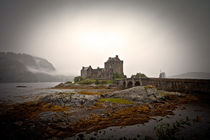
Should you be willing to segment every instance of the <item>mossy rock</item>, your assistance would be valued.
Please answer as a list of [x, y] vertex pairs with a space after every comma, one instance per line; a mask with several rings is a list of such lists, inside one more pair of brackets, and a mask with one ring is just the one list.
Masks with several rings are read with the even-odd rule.
[[97, 101], [102, 102], [108, 102], [112, 103], [125, 104], [132, 104], [135, 102], [131, 101], [125, 99], [117, 98], [102, 98]]
[[152, 88], [155, 88], [155, 86], [151, 85], [147, 85], [143, 87], [145, 88], [145, 90]]

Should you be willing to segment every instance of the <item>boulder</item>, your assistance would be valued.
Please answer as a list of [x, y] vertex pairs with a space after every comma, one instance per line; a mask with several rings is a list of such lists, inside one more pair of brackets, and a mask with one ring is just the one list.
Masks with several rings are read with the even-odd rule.
[[116, 91], [110, 94], [103, 94], [102, 97], [107, 98], [119, 98], [135, 101], [142, 101], [140, 102], [152, 101], [157, 100], [158, 95], [159, 95], [156, 88], [154, 87], [145, 88], [144, 86], [139, 86], [135, 87], [123, 90]]
[[54, 104], [54, 105], [67, 106], [75, 107], [77, 106], [86, 105], [84, 106], [94, 105], [95, 103], [100, 97], [99, 95], [86, 95], [75, 93], [56, 93], [54, 94], [48, 95], [40, 99], [40, 101]]

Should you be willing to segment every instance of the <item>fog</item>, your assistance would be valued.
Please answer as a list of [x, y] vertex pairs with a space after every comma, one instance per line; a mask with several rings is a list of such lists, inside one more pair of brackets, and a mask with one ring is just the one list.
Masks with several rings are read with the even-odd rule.
[[124, 61], [124, 73], [129, 76], [134, 73], [141, 72], [152, 77], [157, 77], [162, 70], [168, 75], [174, 75], [187, 72], [210, 72], [210, 58], [209, 54], [210, 50], [210, 20], [209, 16], [210, 10], [210, 3], [207, 1], [180, 0], [174, 1], [161, 1], [157, 0], [153, 1], [129, 0], [125, 1], [121, 0], [103, 1], [101, 0], [97, 1], [89, 0], [79, 1], [81, 0], [57, 1], [50, 0], [48, 1], [14, 1], [16, 2], [4, 1], [0, 1], [0, 51], [10, 51], [20, 53], [26, 53], [40, 57], [45, 58], [52, 63], [60, 74], [75, 75], [80, 75], [81, 66], [104, 67], [104, 63], [108, 58], [117, 55]]

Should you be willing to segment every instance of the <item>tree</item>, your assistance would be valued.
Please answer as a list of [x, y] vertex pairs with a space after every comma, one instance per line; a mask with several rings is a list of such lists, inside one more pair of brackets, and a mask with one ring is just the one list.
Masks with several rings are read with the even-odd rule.
[[115, 74], [114, 72], [113, 79], [113, 80], [117, 80], [125, 78], [126, 77], [122, 74], [116, 72]]
[[78, 77], [74, 77], [74, 82], [76, 83], [84, 79], [80, 76], [76, 76]]
[[141, 73], [137, 73], [136, 75], [132, 75], [131, 78], [147, 78], [147, 76], [145, 74]]

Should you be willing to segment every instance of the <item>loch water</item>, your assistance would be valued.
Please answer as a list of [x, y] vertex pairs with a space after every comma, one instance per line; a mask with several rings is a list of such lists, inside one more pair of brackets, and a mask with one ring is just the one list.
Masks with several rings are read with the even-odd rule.
[[51, 88], [59, 84], [61, 82], [38, 82], [36, 83], [0, 83], [0, 101], [5, 101], [13, 103], [28, 101], [29, 100], [36, 96], [40, 95], [44, 95], [52, 93], [68, 91], [73, 91], [70, 89], [53, 89]]

